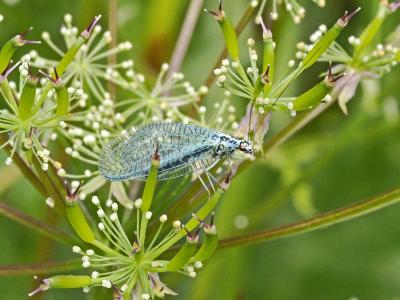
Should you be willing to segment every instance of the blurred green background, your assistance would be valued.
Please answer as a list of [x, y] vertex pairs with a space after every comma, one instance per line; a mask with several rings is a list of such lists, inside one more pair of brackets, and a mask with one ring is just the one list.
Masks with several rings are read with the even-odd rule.
[[[310, 217], [316, 213], [331, 210], [400, 186], [400, 144], [399, 117], [394, 104], [387, 112], [388, 103], [400, 104], [400, 67], [378, 81], [365, 82], [349, 105], [349, 116], [344, 116], [336, 105], [332, 107], [298, 134], [276, 150], [264, 161], [256, 164], [234, 181], [217, 212], [217, 225], [222, 238], [279, 225]], [[163, 277], [163, 281], [180, 294], [177, 299], [400, 299], [400, 205], [358, 219], [313, 233], [276, 241], [217, 252], [199, 273], [195, 280], [177, 275]], [[119, 0], [118, 22], [119, 40], [130, 40], [134, 45], [131, 55], [144, 74], [155, 75], [161, 62], [168, 61], [178, 34], [189, 0]], [[30, 26], [35, 26], [30, 38], [39, 39], [42, 31], [49, 31], [57, 43], [61, 44], [59, 30], [65, 13], [71, 13], [80, 29], [97, 13], [107, 16], [107, 0], [69, 0], [65, 1], [37, 0], [0, 0], [0, 13], [6, 18], [0, 25], [1, 43]], [[306, 39], [322, 23], [330, 25], [346, 11], [362, 5], [362, 11], [345, 30], [340, 40], [344, 46], [349, 35], [358, 35], [375, 13], [378, 1], [327, 0], [327, 5], [323, 10], [310, 1], [300, 1], [307, 9], [306, 17], [300, 25], [295, 25], [288, 13], [281, 11], [279, 21], [271, 25], [277, 45], [278, 77], [285, 70], [288, 60], [294, 56], [297, 42]], [[0, 265], [16, 264], [66, 260], [74, 257], [69, 248], [64, 245], [50, 243], [35, 233], [1, 216], [0, 221]], [[201, 85], [215, 62], [223, 46], [219, 30], [212, 18], [202, 13], [183, 66], [183, 71], [194, 85]], [[40, 218], [44, 218], [46, 207], [44, 200], [12, 167], [0, 168], [0, 200]], [[35, 284], [30, 276], [0, 276], [0, 299], [25, 299]], [[304, 91], [318, 81], [318, 75], [327, 65], [320, 64], [306, 73], [293, 87], [292, 91]], [[84, 299], [82, 291], [49, 291], [39, 297], [43, 299]], [[241, 0], [226, 1], [225, 9], [236, 23], [249, 1]], [[288, 116], [277, 113], [272, 118], [272, 129], [267, 135], [267, 139], [291, 120]], [[382, 37], [393, 30], [400, 22], [400, 14], [396, 13], [385, 23]], [[249, 36], [260, 38], [260, 30], [252, 22], [240, 39], [243, 46]], [[209, 104], [222, 93], [215, 88], [207, 100]], [[52, 55], [50, 51], [44, 45], [35, 48], [41, 53]], [[205, 6], [212, 9], [216, 6], [216, 0], [206, 0]], [[232, 98], [235, 106], [243, 109], [244, 103], [239, 99]], [[87, 299], [101, 299], [101, 293], [91, 293]], [[103, 18], [102, 25], [107, 27], [107, 18]], [[5, 161], [5, 154], [1, 153], [0, 161]]]

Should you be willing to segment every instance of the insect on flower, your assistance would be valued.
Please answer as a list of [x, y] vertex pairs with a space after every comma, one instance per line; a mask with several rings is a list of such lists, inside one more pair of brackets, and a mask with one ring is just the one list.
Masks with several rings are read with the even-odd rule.
[[99, 169], [102, 176], [111, 181], [136, 180], [147, 180], [151, 164], [151, 158], [154, 153], [160, 154], [160, 164], [158, 170], [158, 180], [166, 180], [186, 175], [192, 172], [195, 173], [208, 192], [207, 186], [201, 178], [200, 174], [202, 170], [206, 175], [214, 191], [212, 180], [217, 181], [208, 171], [221, 160], [231, 157], [236, 150], [254, 156], [252, 144], [248, 141], [240, 139], [209, 129], [195, 125], [170, 122], [160, 122], [143, 125], [112, 141], [106, 146], [99, 159]]

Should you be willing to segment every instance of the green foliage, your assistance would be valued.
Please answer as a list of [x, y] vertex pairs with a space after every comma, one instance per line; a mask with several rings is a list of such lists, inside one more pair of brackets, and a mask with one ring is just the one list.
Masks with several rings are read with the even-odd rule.
[[[209, 71], [220, 87], [214, 87], [209, 80], [196, 90], [172, 65], [160, 64], [178, 38], [184, 5], [174, 1], [169, 7], [167, 1], [119, 1], [118, 19], [113, 15], [102, 27], [118, 22], [118, 40], [131, 39], [136, 46], [111, 40], [108, 32], [99, 37], [101, 29], [90, 25], [80, 33], [67, 15], [60, 35], [56, 35], [65, 4], [42, 0], [34, 3], [18, 2], [14, 8], [1, 0], [0, 11], [4, 16], [0, 29], [3, 47], [0, 53], [1, 145], [7, 155], [0, 159], [16, 166], [1, 166], [0, 234], [8, 239], [0, 256], [0, 283], [4, 299], [24, 299], [32, 287], [31, 274], [40, 274], [39, 291], [55, 288], [43, 295], [43, 299], [112, 299], [112, 295], [126, 299], [134, 296], [172, 298], [175, 293], [164, 285], [164, 281], [179, 294], [175, 299], [351, 299], [389, 299], [398, 296], [400, 247], [397, 242], [396, 219], [400, 209], [396, 206], [370, 216], [363, 215], [397, 202], [399, 182], [399, 77], [400, 45], [397, 3], [384, 1], [375, 4], [346, 1], [326, 1], [326, 9], [324, 1], [276, 1], [228, 1], [213, 14], [219, 23], [222, 35], [207, 15], [201, 15], [186, 55], [182, 69], [191, 81], [201, 83]], [[123, 136], [132, 126], [153, 120], [178, 120], [253, 138], [257, 159], [228, 167], [219, 164], [211, 171], [223, 185], [208, 197], [198, 180], [180, 179], [163, 182], [156, 180], [158, 163], [154, 160], [147, 183], [109, 183], [97, 173], [98, 155], [111, 139]], [[69, 9], [82, 25], [92, 17], [93, 8], [72, 0]], [[20, 32], [32, 25], [39, 28], [30, 33], [35, 38], [43, 29], [53, 35], [43, 34], [43, 45], [31, 45]], [[344, 11], [353, 11], [360, 4], [363, 9], [350, 21], [347, 13], [329, 29], [323, 24], [310, 37], [310, 42], [303, 42], [317, 23], [333, 24]], [[359, 217], [363, 218], [326, 229], [270, 243], [261, 242], [296, 235]], [[217, 70], [212, 67], [224, 44], [231, 59], [219, 61]], [[70, 243], [80, 244], [74, 251], [82, 256], [82, 265], [71, 260]], [[38, 68], [50, 74], [47, 81], [27, 72]], [[270, 14], [273, 21], [260, 29], [261, 16]], [[103, 11], [95, 14], [108, 15], [106, 1], [99, 1]], [[84, 297], [81, 290], [63, 290], [78, 287], [88, 291], [88, 285], [94, 288]], [[218, 229], [207, 221], [214, 211]], [[224, 181], [228, 173], [233, 176], [230, 188]], [[64, 180], [72, 183], [70, 192], [64, 188]], [[213, 7], [217, 1], [209, 0], [202, 6]], [[32, 11], [43, 11], [43, 19], [33, 15]], [[336, 106], [336, 101], [348, 116], [344, 116]], [[163, 24], [168, 27], [160, 39]], [[244, 112], [254, 105], [253, 114]], [[93, 196], [94, 209], [87, 199]], [[327, 74], [327, 62], [333, 62]]]

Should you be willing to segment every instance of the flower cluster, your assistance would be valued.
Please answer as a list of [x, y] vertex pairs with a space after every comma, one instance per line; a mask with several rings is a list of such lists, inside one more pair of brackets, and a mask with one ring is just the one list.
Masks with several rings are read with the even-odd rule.
[[[248, 101], [249, 108], [247, 114], [239, 124], [237, 134], [242, 136], [253, 132], [255, 148], [260, 150], [264, 136], [267, 131], [271, 111], [287, 111], [294, 117], [298, 111], [309, 109], [329, 98], [329, 94], [337, 79], [333, 77], [331, 70], [325, 79], [308, 91], [296, 97], [286, 97], [284, 94], [289, 85], [306, 69], [312, 66], [331, 45], [355, 13], [345, 15], [341, 18], [328, 30], [327, 26], [321, 25], [318, 32], [313, 35], [314, 44], [309, 46], [307, 53], [298, 55], [301, 61], [295, 69], [280, 81], [275, 79], [275, 43], [270, 29], [266, 27], [261, 19], [259, 20], [263, 30], [262, 41], [262, 53], [258, 55], [253, 38], [247, 41], [250, 64], [247, 68], [241, 61], [237, 36], [231, 22], [223, 9], [222, 10], [221, 1], [217, 11], [209, 11], [217, 21], [221, 28], [230, 57], [222, 61], [222, 65], [214, 71], [218, 85], [230, 93]], [[288, 63], [289, 68], [293, 68], [295, 64], [294, 60]], [[253, 117], [253, 108], [255, 108]]]
[[[334, 74], [345, 74], [337, 83], [333, 93], [338, 99], [339, 104], [344, 113], [347, 113], [346, 103], [353, 97], [360, 82], [364, 78], [377, 78], [385, 74], [390, 72], [392, 67], [396, 66], [400, 60], [399, 39], [396, 34], [398, 30], [388, 35], [387, 39], [381, 43], [374, 43], [378, 31], [385, 19], [399, 8], [400, 2], [389, 3], [388, 1], [381, 1], [378, 11], [375, 17], [359, 37], [353, 35], [349, 36], [348, 41], [352, 49], [352, 53], [347, 52], [339, 43], [335, 41], [320, 58], [320, 61], [327, 61], [337, 63], [333, 69]], [[295, 58], [302, 59], [310, 52], [313, 47], [326, 33], [326, 25], [321, 25], [310, 37], [310, 44], [303, 42], [297, 44], [298, 51]]]
[[[58, 176], [69, 179], [86, 181], [79, 194], [81, 200], [107, 183], [98, 173], [98, 158], [104, 147], [111, 139], [121, 136], [136, 125], [156, 121], [192, 123], [231, 133], [239, 126], [235, 111], [229, 100], [230, 93], [226, 93], [225, 98], [214, 103], [214, 109], [207, 112], [206, 107], [199, 104], [199, 100], [208, 93], [208, 88], [203, 86], [197, 89], [187, 81], [182, 73], [173, 73], [168, 76], [169, 64], [163, 64], [153, 86], [149, 88], [144, 75], [135, 71], [133, 60], [127, 60], [111, 65], [107, 64], [107, 57], [129, 50], [132, 46], [130, 42], [124, 42], [113, 48], [109, 48], [111, 37], [109, 32], [103, 32], [98, 24], [99, 16], [80, 34], [72, 22], [72, 16], [68, 14], [63, 17], [65, 23], [60, 30], [65, 42], [65, 50], [55, 44], [47, 31], [42, 34], [43, 41], [61, 57], [60, 61], [44, 58], [35, 49], [26, 54], [12, 67], [7, 67], [13, 53], [2, 58], [2, 66], [3, 95], [10, 109], [3, 111], [0, 125], [3, 131], [10, 134], [1, 136], [3, 143], [2, 147], [11, 147], [7, 164], [11, 164], [14, 153], [18, 153], [29, 164], [38, 162], [38, 166], [44, 171], [54, 168]], [[50, 156], [51, 143], [55, 143], [61, 138], [68, 142], [64, 152], [74, 160], [83, 162], [84, 168], [68, 173], [68, 167]], [[109, 186], [109, 194], [114, 195], [120, 203], [128, 208], [133, 204], [127, 200], [124, 183], [114, 183]], [[125, 91], [130, 98], [115, 102], [107, 91], [106, 83], [111, 81]], [[14, 48], [36, 42], [25, 40], [25, 33], [17, 36], [9, 42]], [[8, 82], [7, 76], [19, 66], [20, 83]], [[42, 78], [32, 73], [34, 68], [39, 68]]]
[[[153, 156], [151, 169], [141, 198], [136, 200], [132, 208], [136, 210], [136, 221], [133, 235], [126, 232], [123, 228], [123, 222], [119, 215], [119, 207], [117, 203], [110, 199], [105, 202], [105, 209], [97, 196], [93, 196], [91, 201], [96, 206], [99, 222], [96, 229], [92, 229], [84, 216], [78, 203], [79, 186], [74, 185], [67, 191], [66, 204], [66, 215], [72, 227], [81, 240], [95, 247], [84, 251], [78, 246], [73, 247], [73, 252], [81, 256], [83, 269], [91, 269], [90, 275], [58, 275], [42, 280], [40, 286], [29, 295], [31, 296], [51, 288], [83, 288], [83, 292], [89, 292], [92, 287], [103, 287], [109, 289], [113, 289], [114, 299], [152, 299], [156, 297], [163, 297], [167, 294], [177, 295], [159, 279], [159, 273], [176, 272], [194, 278], [203, 264], [215, 251], [217, 244], [217, 234], [212, 215], [210, 225], [203, 221], [214, 209], [229, 183], [229, 177], [224, 183], [202, 207], [185, 223], [178, 220], [168, 223], [168, 217], [164, 214], [160, 215], [158, 229], [152, 231], [149, 225], [153, 215], [150, 209], [154, 195], [157, 172], [160, 157], [157, 153]], [[169, 258], [164, 254], [183, 238], [187, 240], [178, 251]], [[204, 242], [199, 247], [199, 235], [201, 227], [204, 232]], [[99, 234], [103, 239], [96, 238]]]
[[[89, 87], [90, 91], [97, 100], [101, 101], [104, 97], [105, 91], [104, 84], [101, 80], [109, 80], [121, 84], [117, 75], [113, 76], [119, 68], [127, 69], [134, 65], [131, 60], [127, 60], [115, 65], [106, 65], [105, 59], [111, 55], [131, 50], [132, 46], [131, 42], [126, 42], [120, 43], [116, 48], [108, 48], [112, 38], [109, 31], [102, 32], [100, 24], [93, 27], [93, 32], [86, 44], [81, 47], [79, 51], [75, 56], [63, 78], [66, 83], [77, 89], [81, 89], [85, 86]], [[65, 56], [66, 52], [74, 46], [79, 38], [79, 32], [78, 28], [72, 25], [72, 17], [69, 13], [64, 16], [65, 24], [61, 27], [60, 31], [64, 39], [66, 50], [62, 49], [53, 42], [49, 33], [43, 31], [42, 38], [47, 45], [61, 58]], [[34, 50], [32, 57], [32, 65], [41, 68], [52, 68], [57, 62], [56, 60], [40, 57]]]
[[[272, 20], [277, 20], [279, 16], [278, 11], [278, 7], [283, 4], [286, 10], [286, 11], [290, 13], [295, 23], [300, 23], [305, 16], [306, 11], [304, 7], [296, 0], [273, 0], [271, 5], [271, 9], [270, 16]], [[261, 1], [256, 18], [256, 23], [260, 23], [262, 20], [262, 15], [265, 9], [268, 0], [261, 0]], [[324, 0], [311, 0], [320, 7], [325, 7], [326, 1]], [[254, 1], [254, 6], [258, 6], [258, 1]]]

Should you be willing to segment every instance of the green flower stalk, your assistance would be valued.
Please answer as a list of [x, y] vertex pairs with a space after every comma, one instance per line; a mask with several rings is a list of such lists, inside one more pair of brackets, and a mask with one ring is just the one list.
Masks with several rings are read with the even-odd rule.
[[217, 230], [215, 225], [213, 221], [214, 219], [214, 212], [211, 217], [211, 221], [210, 224], [204, 223], [206, 222], [201, 221], [202, 227], [204, 231], [205, 235], [205, 239], [196, 255], [192, 258], [192, 262], [200, 261], [203, 262], [209, 259], [215, 251], [218, 245], [218, 239]]
[[76, 189], [72, 191], [72, 189], [67, 187], [66, 206], [66, 210], [65, 208], [67, 218], [72, 227], [79, 237], [85, 242], [91, 244], [95, 243], [95, 236], [82, 211], [80, 207], [78, 202], [77, 195], [79, 191], [80, 184]]
[[229, 17], [227, 17], [225, 12], [222, 8], [222, 0], [219, 0], [219, 6], [217, 11], [212, 11], [205, 9], [205, 11], [211, 14], [217, 21], [220, 27], [223, 34], [226, 46], [229, 54], [234, 61], [239, 60], [239, 47], [238, 38], [234, 27]]
[[322, 102], [330, 102], [332, 97], [329, 94], [334, 86], [336, 81], [340, 79], [341, 77], [334, 78], [332, 74], [331, 65], [327, 76], [319, 83], [293, 100], [293, 109], [296, 111], [301, 111], [310, 109]]
[[42, 42], [38, 41], [26, 40], [25, 37], [33, 28], [31, 27], [25, 32], [17, 35], [13, 38], [12, 39], [5, 43], [0, 52], [0, 73], [3, 73], [6, 69], [8, 65], [9, 65], [12, 58], [12, 57], [17, 49], [18, 48], [27, 44], [39, 44]]
[[187, 232], [187, 236], [185, 244], [182, 247], [173, 258], [173, 259], [166, 264], [166, 268], [168, 271], [175, 272], [179, 270], [185, 266], [197, 252], [197, 246], [199, 237], [198, 236], [198, 232], [197, 232], [193, 235], [189, 232]]
[[101, 17], [101, 15], [97, 15], [92, 21], [85, 30], [82, 31], [80, 35], [72, 46], [73, 47], [70, 47], [56, 67], [58, 74], [62, 75], [66, 69], [70, 64], [75, 57], [82, 46], [86, 41], [88, 41], [96, 25], [99, 21]]
[[264, 95], [268, 95], [274, 82], [275, 64], [275, 45], [272, 34], [271, 30], [265, 26], [264, 21], [260, 20], [262, 26], [263, 32], [263, 73], [268, 75], [267, 81], [264, 84]]
[[[365, 78], [378, 78], [389, 72], [394, 67], [398, 64], [398, 47], [396, 46], [397, 40], [396, 35], [389, 35], [386, 39], [385, 43], [380, 43], [374, 42], [377, 38], [384, 21], [394, 12], [400, 7], [399, 1], [390, 3], [387, 1], [380, 1], [380, 5], [375, 16], [363, 31], [359, 37], [353, 36], [348, 37], [348, 41], [353, 48], [353, 54], [348, 54], [344, 48], [335, 41], [320, 58], [319, 61], [330, 61], [338, 63], [334, 69], [335, 74], [342, 73], [346, 74], [338, 81], [332, 93], [333, 97], [338, 99], [339, 106], [346, 115], [348, 113], [347, 104], [354, 96], [360, 82]], [[303, 43], [301, 46], [302, 50], [308, 51], [309, 46]]]
[[53, 70], [54, 74], [54, 78], [40, 71], [42, 75], [43, 75], [49, 79], [55, 89], [56, 92], [57, 108], [55, 112], [55, 118], [61, 117], [67, 115], [69, 111], [70, 103], [70, 97], [68, 93], [67, 89], [58, 73], [57, 69], [55, 66]]
[[20, 99], [19, 106], [19, 116], [22, 121], [26, 121], [32, 114], [32, 108], [36, 95], [36, 88], [38, 84], [39, 79], [38, 76], [32, 75], [33, 74], [28, 74], [25, 85], [24, 85]]
[[313, 65], [330, 46], [337, 38], [342, 31], [344, 27], [346, 27], [349, 21], [355, 14], [361, 10], [361, 7], [356, 9], [356, 10], [349, 14], [346, 12], [343, 17], [339, 18], [338, 20], [332, 28], [328, 30], [326, 34], [320, 39], [318, 41], [310, 50], [302, 61], [301, 66], [304, 69], [306, 69]]
[[[93, 279], [89, 276], [79, 275], [61, 275], [57, 276], [54, 276], [46, 279], [40, 280], [41, 283], [39, 287], [27, 295], [30, 297], [36, 295], [36, 294], [47, 290], [51, 288], [58, 288], [62, 289], [73, 288], [83, 288], [89, 286]], [[35, 276], [35, 279], [39, 280], [37, 276]]]

